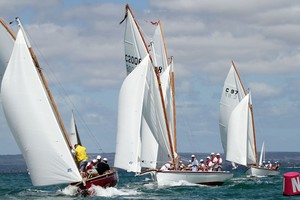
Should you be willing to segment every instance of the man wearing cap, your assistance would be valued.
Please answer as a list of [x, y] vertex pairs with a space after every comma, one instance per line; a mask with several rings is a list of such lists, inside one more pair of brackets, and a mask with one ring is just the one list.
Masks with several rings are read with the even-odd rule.
[[198, 164], [199, 164], [197, 159], [196, 159], [195, 155], [192, 155], [191, 158], [191, 170], [194, 172], [196, 172], [198, 168]]
[[208, 156], [207, 155], [206, 161], [206, 165], [207, 171], [211, 172], [213, 168], [214, 165], [213, 162], [212, 162], [210, 157]]
[[200, 159], [200, 162], [198, 167], [198, 171], [204, 172], [202, 171], [207, 171], [206, 167], [204, 163], [204, 160], [202, 159]]
[[222, 169], [222, 158], [220, 157], [220, 153], [217, 153], [216, 155], [217, 161], [215, 165], [214, 166], [214, 171], [221, 171]]

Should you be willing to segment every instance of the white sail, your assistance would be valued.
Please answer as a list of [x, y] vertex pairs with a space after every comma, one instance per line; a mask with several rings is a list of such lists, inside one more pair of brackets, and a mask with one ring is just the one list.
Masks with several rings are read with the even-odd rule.
[[82, 145], [81, 142], [79, 134], [77, 128], [75, 121], [74, 115], [73, 112], [72, 112], [70, 124], [70, 131], [69, 138], [73, 148], [74, 148], [74, 145], [77, 144]]
[[154, 66], [158, 67], [160, 73], [166, 70], [167, 67], [169, 66], [167, 53], [165, 44], [164, 39], [163, 33], [162, 30], [161, 23], [160, 20], [157, 24], [152, 40], [153, 45], [152, 43], [151, 47], [156, 50], [149, 51], [153, 59], [154, 57], [155, 62]]
[[145, 92], [143, 112], [146, 120], [153, 134], [166, 156], [165, 157], [172, 159], [171, 155], [175, 153], [171, 151], [171, 143], [172, 143], [169, 139], [168, 134], [164, 112], [161, 99], [161, 95], [159, 91], [159, 86], [157, 81], [157, 77], [155, 73], [153, 67], [148, 74], [147, 79]]
[[4, 73], [8, 63], [13, 49], [14, 43], [14, 38], [12, 34], [2, 20], [0, 18], [0, 39], [1, 43], [0, 52], [0, 86], [1, 88], [1, 84]]
[[38, 186], [68, 183], [82, 180], [70, 150], [62, 132], [61, 128], [58, 123], [43, 84], [31, 57], [30, 53], [24, 38], [23, 32], [19, 29], [13, 51], [3, 78], [1, 90], [2, 90], [2, 103], [7, 121], [18, 145], [23, 155], [27, 165], [33, 185]]
[[148, 55], [148, 51], [142, 35], [141, 34], [138, 26], [129, 7], [129, 5], [126, 9], [127, 16], [126, 21], [125, 35], [124, 39], [125, 51], [125, 58], [127, 74], [131, 73], [134, 68]]
[[249, 106], [250, 98], [251, 98], [250, 94], [247, 94], [231, 113], [228, 124], [227, 143], [227, 149], [226, 160], [237, 163], [246, 166], [253, 164], [256, 164], [256, 157], [254, 149], [255, 149], [253, 128], [252, 123], [252, 112]]
[[141, 168], [140, 164], [141, 140], [141, 136], [140, 136], [142, 117], [143, 101], [147, 71], [149, 67], [147, 66], [150, 64], [150, 60], [147, 55], [140, 64], [127, 76], [122, 85], [119, 96], [118, 117], [118, 124], [117, 137], [116, 148], [115, 161], [114, 165], [125, 170], [135, 172], [140, 172]]
[[221, 140], [225, 155], [226, 155], [227, 151], [227, 142], [228, 122], [230, 115], [234, 109], [245, 96], [246, 94], [244, 88], [237, 71], [233, 63], [232, 64], [230, 70], [225, 80], [222, 94], [220, 102], [220, 109], [219, 124], [220, 130]]
[[262, 144], [260, 155], [259, 162], [259, 166], [263, 166], [263, 161], [265, 161], [265, 154], [264, 145], [264, 141]]

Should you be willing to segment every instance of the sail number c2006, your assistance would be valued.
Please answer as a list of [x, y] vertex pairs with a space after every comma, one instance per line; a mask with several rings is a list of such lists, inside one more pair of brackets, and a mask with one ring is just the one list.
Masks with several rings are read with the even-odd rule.
[[129, 55], [125, 54], [125, 59], [126, 63], [137, 65], [142, 61], [142, 60], [143, 59], [139, 58]]

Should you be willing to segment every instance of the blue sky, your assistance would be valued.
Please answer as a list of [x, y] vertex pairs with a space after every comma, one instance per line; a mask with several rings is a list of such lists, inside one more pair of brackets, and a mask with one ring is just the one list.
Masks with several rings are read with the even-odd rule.
[[[153, 27], [145, 21], [162, 20], [169, 55], [173, 55], [175, 63], [178, 139], [178, 150], [184, 152], [223, 152], [220, 140], [218, 123], [219, 103], [224, 81], [233, 59], [246, 88], [250, 87], [252, 91], [257, 137], [257, 144], [259, 149], [264, 139], [266, 151], [299, 151], [300, 107], [299, 103], [300, 79], [300, 22], [300, 6], [298, 1], [269, 0], [265, 1], [244, 1], [242, 5], [238, 0], [228, 0], [224, 1], [208, 0], [195, 1], [189, 0], [115, 1], [67, 1], [57, 0], [49, 1], [27, 0], [19, 1], [0, 1], [0, 17], [8, 22], [19, 15], [29, 35], [61, 113], [65, 125], [68, 130], [71, 110], [75, 110], [75, 116], [82, 139], [89, 152], [114, 152], [116, 135], [118, 95], [121, 84], [126, 76], [123, 44], [124, 24], [118, 25], [124, 16], [125, 6], [128, 1], [144, 33], [151, 36]], [[16, 154], [20, 152], [10, 132], [2, 110], [0, 110], [0, 154]], [[16, 25], [11, 25], [12, 30], [16, 30]]]

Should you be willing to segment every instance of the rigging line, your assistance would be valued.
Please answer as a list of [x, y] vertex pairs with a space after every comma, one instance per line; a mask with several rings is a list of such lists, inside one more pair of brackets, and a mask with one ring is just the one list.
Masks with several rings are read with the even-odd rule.
[[[26, 32], [30, 39], [31, 43], [33, 43], [35, 50], [38, 52], [45, 64], [44, 66], [49, 66], [45, 68], [40, 69], [45, 72], [49, 71], [48, 75], [52, 76], [53, 80], [54, 79], [61, 90], [57, 89], [58, 87], [55, 86], [56, 84], [54, 84], [54, 88], [56, 88], [56, 91], [61, 94], [62, 94], [61, 97], [66, 103], [70, 103], [78, 115], [83, 124], [87, 130], [88, 134], [93, 138], [92, 141], [98, 146], [98, 150], [102, 153], [105, 153], [101, 147], [100, 143], [93, 133], [92, 132], [83, 118], [80, 114], [77, 108], [69, 96], [65, 89], [61, 83], [55, 75], [55, 73], [53, 72], [51, 67], [46, 58], [39, 49], [29, 33], [29, 32], [26, 31]], [[72, 108], [71, 109], [72, 111]]]
[[[187, 121], [185, 117], [183, 118], [184, 124], [187, 128], [188, 132], [187, 130], [188, 133], [185, 132], [186, 135], [188, 140], [189, 144], [191, 144], [193, 149], [196, 149], [195, 145], [192, 138], [192, 131], [190, 125]], [[188, 116], [186, 110], [186, 104], [184, 102], [186, 102], [184, 97], [185, 96], [179, 95], [182, 96], [183, 101], [182, 101], [183, 103], [181, 104], [183, 105], [182, 108], [182, 112], [184, 116]]]

